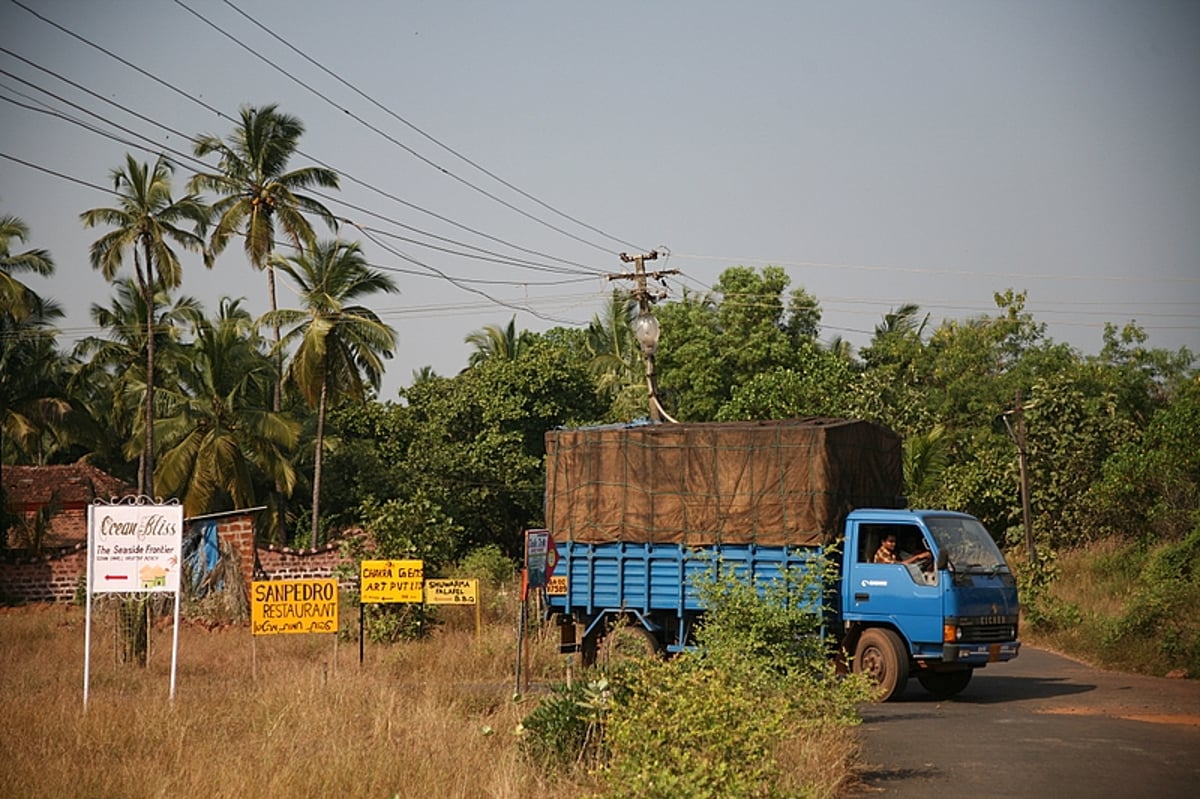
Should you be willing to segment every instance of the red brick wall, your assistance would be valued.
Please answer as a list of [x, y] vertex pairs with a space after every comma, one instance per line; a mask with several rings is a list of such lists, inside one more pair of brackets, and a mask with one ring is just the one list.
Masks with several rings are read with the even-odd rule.
[[[85, 584], [87, 563], [87, 545], [80, 544], [73, 547], [47, 551], [35, 558], [14, 550], [0, 561], [0, 601], [45, 601], [68, 602], [73, 600]], [[218, 538], [238, 553], [246, 586], [254, 579], [307, 579], [332, 577], [334, 568], [349, 561], [340, 555], [338, 544], [330, 544], [318, 550], [297, 550], [269, 547], [255, 549], [253, 517], [249, 515], [236, 515], [218, 519]]]
[[45, 601], [68, 602], [83, 594], [87, 564], [87, 545], [79, 545], [71, 548], [49, 551], [37, 557], [15, 556], [0, 562], [0, 599], [8, 601]]
[[334, 569], [340, 565], [352, 563], [350, 559], [344, 558], [340, 553], [340, 547], [335, 543], [316, 550], [305, 550], [301, 551], [274, 547], [259, 548], [257, 553], [261, 569], [266, 579], [299, 579], [326, 578], [334, 576]]

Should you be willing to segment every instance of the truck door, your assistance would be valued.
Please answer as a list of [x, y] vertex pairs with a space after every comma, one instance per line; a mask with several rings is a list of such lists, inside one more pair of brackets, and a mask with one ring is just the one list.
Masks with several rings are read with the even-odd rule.
[[845, 578], [845, 616], [848, 621], [891, 623], [912, 642], [914, 651], [920, 651], [921, 644], [941, 646], [943, 613], [938, 576], [932, 564], [932, 555], [926, 559], [927, 569], [917, 563], [879, 562], [889, 559], [883, 543], [890, 535], [896, 538], [894, 557], [900, 562], [930, 548], [918, 524], [902, 522], [853, 521], [855, 550], [850, 572]]

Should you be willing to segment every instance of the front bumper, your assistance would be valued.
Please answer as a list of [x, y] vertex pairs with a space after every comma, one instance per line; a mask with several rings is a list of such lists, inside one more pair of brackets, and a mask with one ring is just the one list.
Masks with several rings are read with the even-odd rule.
[[942, 659], [944, 663], [958, 663], [970, 665], [980, 665], [995, 662], [1004, 662], [1015, 658], [1019, 655], [1020, 641], [999, 643], [964, 643], [944, 644], [942, 648]]

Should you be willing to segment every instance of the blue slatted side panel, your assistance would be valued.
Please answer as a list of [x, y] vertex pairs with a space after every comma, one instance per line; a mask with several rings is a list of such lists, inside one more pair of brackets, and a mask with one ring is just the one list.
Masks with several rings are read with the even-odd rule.
[[[554, 575], [568, 577], [567, 596], [549, 596], [550, 606], [558, 610], [577, 610], [591, 614], [601, 610], [621, 608], [649, 613], [653, 611], [694, 611], [702, 609], [693, 587], [714, 565], [716, 550], [695, 550], [680, 545], [615, 543], [587, 544], [565, 542], [558, 544], [560, 559]], [[723, 546], [719, 551], [722, 570], [733, 569], [742, 576], [750, 574], [760, 585], [779, 578], [784, 569], [806, 568], [810, 557], [820, 553], [817, 549], [741, 546]]]

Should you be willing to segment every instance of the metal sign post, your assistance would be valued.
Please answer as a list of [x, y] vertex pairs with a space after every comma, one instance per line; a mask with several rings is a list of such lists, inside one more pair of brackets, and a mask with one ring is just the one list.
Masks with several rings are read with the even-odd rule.
[[169, 698], [174, 700], [177, 666], [180, 607], [180, 578], [182, 559], [183, 510], [176, 499], [164, 504], [138, 494], [110, 502], [97, 501], [88, 507], [88, 548], [83, 701], [85, 710], [89, 698], [92, 603], [93, 594], [127, 594], [174, 593], [174, 609]]

